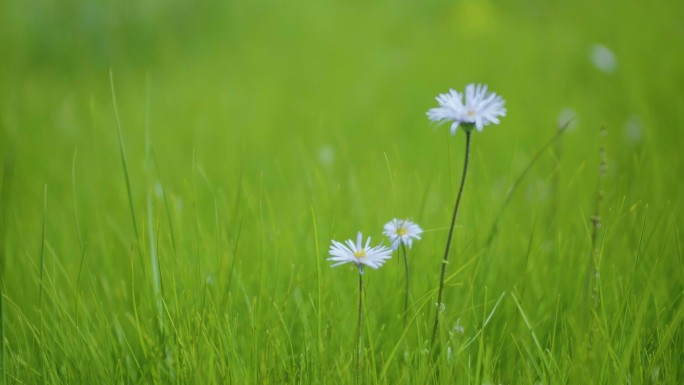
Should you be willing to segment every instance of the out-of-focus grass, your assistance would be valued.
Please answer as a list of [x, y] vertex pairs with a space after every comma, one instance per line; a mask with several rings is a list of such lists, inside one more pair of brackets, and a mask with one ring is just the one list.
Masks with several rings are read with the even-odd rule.
[[[393, 217], [412, 217], [428, 230], [411, 252], [412, 292], [418, 311], [406, 334], [402, 328], [402, 266], [395, 261], [367, 275], [364, 382], [551, 383], [682, 382], [682, 323], [681, 190], [684, 101], [681, 91], [684, 42], [683, 6], [674, 0], [644, 7], [636, 2], [392, 2], [135, 2], [4, 2], [0, 7], [0, 120], [5, 200], [2, 250], [3, 372], [5, 382], [101, 383], [163, 381], [171, 382], [306, 383], [352, 382], [356, 283], [352, 267], [331, 270], [324, 260], [330, 239], [350, 239], [358, 229], [380, 241], [382, 224]], [[443, 351], [438, 372], [426, 348], [442, 249], [461, 165], [463, 137], [428, 123], [424, 114], [437, 94], [470, 82], [485, 82], [506, 99], [509, 113], [502, 123], [474, 136], [472, 163], [450, 261], [442, 341], [453, 353]], [[586, 292], [599, 146], [607, 147], [608, 172], [601, 185], [606, 195], [601, 207], [601, 307], [592, 311]], [[109, 77], [113, 72], [139, 234], [134, 234], [121, 162]], [[498, 217], [506, 196], [535, 153], [555, 134], [562, 110], [574, 111], [575, 122], [527, 173]], [[164, 333], [158, 328], [149, 254], [149, 236], [158, 244], [165, 308]], [[613, 50], [618, 64], [612, 73], [601, 72], [589, 59], [594, 43]], [[148, 117], [156, 168], [145, 162], [145, 127]], [[44, 265], [39, 265], [45, 184], [47, 189]], [[154, 234], [148, 230], [146, 196], [152, 199]], [[497, 230], [490, 246], [485, 242], [497, 217]], [[450, 333], [458, 320], [465, 332]]]

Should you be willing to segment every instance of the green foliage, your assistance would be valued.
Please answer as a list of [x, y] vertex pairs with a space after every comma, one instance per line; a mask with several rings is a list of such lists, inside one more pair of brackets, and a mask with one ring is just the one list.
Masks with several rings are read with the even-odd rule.
[[[412, 308], [403, 328], [403, 264], [398, 254], [378, 271], [366, 271], [362, 383], [678, 384], [684, 381], [682, 182], [684, 47], [681, 1], [658, 2], [644, 8], [638, 1], [482, 2], [471, 1], [313, 2], [250, 1], [28, 2], [11, 0], [0, 3], [0, 250], [2, 383], [303, 383], [353, 383], [358, 275], [352, 265], [331, 269], [325, 260], [330, 241], [352, 238], [359, 229], [380, 241], [383, 223], [394, 217], [413, 219], [427, 231], [409, 252]], [[446, 127], [433, 127], [424, 116], [437, 94], [471, 82], [484, 82], [506, 99], [509, 116], [473, 135], [471, 162], [448, 267], [438, 346], [429, 345], [442, 254], [462, 164], [464, 133], [451, 137]], [[614, 52], [618, 65], [612, 73], [601, 72], [589, 59], [592, 45], [603, 44]], [[552, 144], [563, 109], [572, 109], [577, 118]], [[151, 244], [159, 261], [161, 295], [156, 294]], [[606, 147], [607, 173], [599, 175], [599, 148]], [[109, 77], [111, 69], [120, 121], [119, 132]], [[597, 229], [591, 221], [597, 210], [602, 222]]]

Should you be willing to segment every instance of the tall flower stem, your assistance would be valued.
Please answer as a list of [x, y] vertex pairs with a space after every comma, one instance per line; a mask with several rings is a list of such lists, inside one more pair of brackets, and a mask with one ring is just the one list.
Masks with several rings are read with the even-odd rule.
[[406, 248], [403, 242], [401, 242], [401, 247], [402, 249], [405, 268], [405, 285], [404, 308], [404, 327], [406, 327], [408, 316], [408, 311], [410, 284], [409, 266], [407, 256]]
[[441, 268], [440, 281], [436, 306], [436, 310], [430, 346], [433, 346], [437, 335], [439, 324], [439, 317], [441, 309], [442, 299], [446, 270], [451, 243], [457, 215], [462, 195], [467, 172], [470, 148], [471, 133], [472, 127], [466, 127], [465, 131], [466, 135], [465, 148], [465, 157], [461, 181], [453, 212], [443, 259], [441, 263]]
[[362, 265], [359, 269], [359, 298], [358, 317], [357, 332], [356, 347], [355, 351], [356, 355], [355, 357], [356, 365], [356, 382], [360, 384], [360, 366], [361, 346], [362, 324], [363, 300], [363, 268]]

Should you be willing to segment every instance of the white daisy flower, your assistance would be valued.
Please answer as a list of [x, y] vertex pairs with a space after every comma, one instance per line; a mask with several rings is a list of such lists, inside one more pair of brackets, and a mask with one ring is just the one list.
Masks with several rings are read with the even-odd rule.
[[591, 48], [590, 53], [591, 59], [595, 67], [605, 73], [611, 73], [615, 70], [617, 63], [615, 55], [609, 48], [603, 45], [599, 44], [594, 44]]
[[352, 239], [347, 240], [344, 244], [333, 240], [329, 252], [330, 256], [327, 260], [335, 262], [331, 267], [335, 267], [346, 263], [351, 262], [358, 266], [362, 274], [364, 265], [376, 270], [383, 265], [385, 261], [391, 258], [392, 250], [382, 245], [370, 247], [370, 237], [368, 237], [364, 246], [362, 242], [362, 233], [358, 231], [356, 243]]
[[407, 219], [401, 220], [395, 218], [387, 223], [385, 224], [383, 233], [390, 239], [392, 249], [396, 250], [400, 245], [402, 243], [410, 248], [412, 245], [413, 239], [420, 240], [423, 230], [415, 223]]
[[487, 92], [487, 85], [479, 84], [476, 85], [471, 83], [466, 86], [465, 95], [465, 105], [463, 102], [463, 94], [462, 94], [450, 88], [449, 93], [441, 94], [436, 97], [439, 107], [430, 109], [427, 113], [428, 118], [434, 122], [441, 123], [449, 121], [453, 122], [451, 126], [451, 135], [455, 134], [457, 128], [462, 124], [469, 130], [474, 126], [478, 131], [482, 131], [485, 126], [491, 123], [500, 124], [498, 117], [506, 115], [506, 110], [504, 106], [505, 101], [495, 93], [491, 92]]

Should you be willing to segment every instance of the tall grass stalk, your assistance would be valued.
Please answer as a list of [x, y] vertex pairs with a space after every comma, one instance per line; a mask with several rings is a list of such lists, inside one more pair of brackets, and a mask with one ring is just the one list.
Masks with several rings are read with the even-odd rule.
[[146, 198], [148, 222], [150, 257], [153, 279], [154, 296], [157, 308], [159, 327], [163, 332], [163, 327], [161, 287], [161, 278], [159, 268], [159, 264], [156, 245], [156, 239], [154, 225], [154, 217], [152, 201], [152, 194], [153, 186], [152, 175], [153, 163], [151, 155], [150, 128], [149, 84], [148, 79], [147, 94], [147, 105], [145, 117], [145, 149], [146, 163], [148, 168], [147, 177], [147, 191]]
[[44, 269], [45, 240], [46, 236], [46, 228], [47, 206], [47, 199], [48, 185], [44, 184], [44, 190], [42, 220], [41, 236], [41, 240], [39, 258], [39, 285], [38, 308], [42, 318], [42, 299], [43, 291]]
[[[45, 271], [44, 262], [45, 247], [46, 229], [47, 207], [47, 198], [48, 186], [46, 183], [44, 186], [43, 208], [42, 217], [41, 242], [39, 258], [39, 285], [38, 308], [39, 334], [36, 340], [37, 345], [42, 343], [42, 338], [46, 338], [46, 334], [44, 328], [42, 304], [42, 300], [44, 287], [44, 269]], [[46, 365], [44, 357], [40, 357], [42, 358], [39, 363], [41, 374], [41, 383], [44, 384], [47, 376]]]
[[316, 304], [317, 312], [316, 310], [317, 323], [316, 327], [318, 352], [320, 356], [324, 349], [323, 337], [322, 314], [323, 283], [321, 276], [321, 264], [319, 254], [320, 256], [318, 227], [316, 219], [316, 213], [314, 207], [310, 206], [314, 236], [315, 257], [316, 271], [316, 284], [317, 300]]
[[149, 74], [146, 79], [146, 101], [145, 124], [145, 156], [147, 168], [147, 190], [146, 198], [149, 239], [150, 260], [152, 272], [153, 284], [153, 291], [157, 314], [157, 319], [160, 336], [160, 341], [165, 353], [169, 372], [173, 378], [173, 360], [170, 347], [166, 342], [166, 332], [164, 322], [164, 309], [163, 302], [162, 281], [157, 246], [158, 239], [155, 230], [155, 223], [152, 199], [152, 192], [154, 188], [154, 183], [152, 177], [154, 169], [154, 160], [151, 146], [150, 123], [151, 116]]
[[[585, 359], [592, 361], [596, 360], [594, 345], [600, 327], [599, 323], [598, 314], [601, 304], [600, 281], [600, 268], [601, 248], [599, 245], [599, 233], [602, 227], [601, 208], [605, 193], [602, 188], [607, 169], [606, 150], [605, 145], [601, 144], [599, 148], [599, 158], [598, 175], [596, 179], [595, 191], [594, 210], [591, 220], [591, 246], [587, 267], [586, 277], [587, 283], [586, 287], [587, 307], [588, 336], [586, 345], [587, 353]], [[607, 132], [605, 128], [601, 128], [599, 136], [604, 137]]]
[[[115, 90], [113, 72], [110, 68], [109, 76], [110, 74], [110, 86], [117, 127], [119, 143], [119, 149], [122, 165], [126, 187], [129, 206], [136, 245], [141, 261], [143, 254], [137, 225], [136, 212], [132, 194], [132, 191], [129, 174], [125, 152], [120, 116], [118, 109], [118, 105]], [[141, 263], [141, 268], [143, 269], [143, 273], [145, 272], [144, 263]]]
[[77, 200], [76, 193], [77, 190], [76, 185], [76, 173], [77, 151], [74, 151], [72, 162], [72, 192], [74, 212], [74, 219], [78, 241], [80, 246], [81, 258], [76, 280], [75, 293], [75, 313], [76, 325], [78, 325], [79, 315], [78, 311], [80, 299], [79, 289], [82, 272], [85, 261], [85, 246], [82, 235], [79, 221]]
[[10, 189], [13, 172], [13, 161], [8, 155], [3, 162], [2, 186], [0, 190], [0, 338], [3, 338], [0, 342], [0, 367], [2, 370], [2, 383], [6, 383], [7, 378], [6, 374], [7, 370], [5, 359], [5, 331], [4, 308], [5, 284], [5, 271], [7, 228], [7, 213], [9, 205], [9, 199]]
[[[601, 145], [599, 149], [599, 161], [598, 174], [596, 182], [594, 208], [594, 212], [591, 218], [591, 248], [588, 266], [588, 272], [587, 279], [588, 283], [587, 292], [590, 299], [591, 307], [593, 312], [600, 306], [599, 283], [600, 265], [599, 267], [600, 249], [598, 246], [598, 235], [601, 228], [601, 207], [605, 193], [602, 188], [607, 169], [606, 150], [605, 145]], [[602, 137], [606, 135], [606, 129], [602, 128], [600, 132]]]
[[150, 148], [151, 152], [152, 159], [156, 173], [162, 187], [162, 196], [165, 210], [169, 226], [169, 231], [171, 243], [172, 252], [174, 256], [177, 256], [177, 249], [173, 222], [172, 218], [165, 185], [160, 172], [159, 166], [155, 152], [153, 148]]

